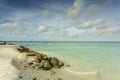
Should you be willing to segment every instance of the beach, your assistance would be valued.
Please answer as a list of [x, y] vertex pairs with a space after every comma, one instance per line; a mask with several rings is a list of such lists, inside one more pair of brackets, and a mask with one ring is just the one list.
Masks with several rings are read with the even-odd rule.
[[26, 57], [25, 55], [30, 52], [22, 52], [22, 53], [16, 49], [21, 46], [17, 45], [0, 45], [0, 60], [1, 58], [0, 69], [1, 73], [0, 78], [2, 80], [74, 80], [72, 79], [79, 80], [97, 80], [98, 76], [96, 75], [99, 75], [99, 71], [87, 72], [79, 72], [71, 70], [71, 67], [70, 66], [66, 66], [67, 64], [68, 63], [64, 63], [65, 65], [63, 67], [59, 68], [53, 68], [49, 70], [45, 70], [37, 68], [33, 68], [27, 64], [26, 65], [25, 59], [26, 61]]
[[120, 0], [0, 0], [0, 80], [120, 80]]

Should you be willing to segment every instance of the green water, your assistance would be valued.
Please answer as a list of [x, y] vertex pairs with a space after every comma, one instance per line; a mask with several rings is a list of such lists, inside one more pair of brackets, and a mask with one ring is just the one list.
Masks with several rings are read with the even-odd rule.
[[66, 63], [71, 64], [73, 69], [82, 72], [80, 71], [84, 72], [88, 71], [101, 70], [103, 74], [104, 80], [120, 80], [120, 42], [69, 42], [48, 42], [50, 41], [42, 42], [27, 42], [21, 41], [23, 42], [12, 42], [10, 43], [21, 44], [27, 46], [41, 52], [50, 53], [63, 59]]

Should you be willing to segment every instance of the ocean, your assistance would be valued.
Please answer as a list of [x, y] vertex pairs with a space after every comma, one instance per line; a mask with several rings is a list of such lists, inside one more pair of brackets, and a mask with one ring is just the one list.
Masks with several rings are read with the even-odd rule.
[[101, 74], [103, 78], [103, 80], [120, 80], [120, 42], [92, 42], [74, 41], [9, 41], [9, 43], [18, 44], [26, 46], [40, 52], [54, 55], [54, 56], [58, 57], [63, 60], [68, 64], [70, 64], [72, 69], [79, 72], [85, 72], [99, 70], [101, 71]]

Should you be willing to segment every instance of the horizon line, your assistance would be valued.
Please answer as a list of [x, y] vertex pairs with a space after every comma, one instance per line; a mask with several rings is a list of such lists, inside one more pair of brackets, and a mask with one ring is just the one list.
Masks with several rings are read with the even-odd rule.
[[[67, 40], [30, 40], [32, 41], [28, 40], [21, 40], [22, 43], [22, 41], [27, 42], [48, 42], [46, 41], [53, 42], [120, 42], [120, 41], [79, 41], [75, 40], [77, 41]], [[20, 40], [6, 40], [7, 43], [7, 41], [10, 42], [8, 41], [12, 42], [16, 41], [20, 42]]]

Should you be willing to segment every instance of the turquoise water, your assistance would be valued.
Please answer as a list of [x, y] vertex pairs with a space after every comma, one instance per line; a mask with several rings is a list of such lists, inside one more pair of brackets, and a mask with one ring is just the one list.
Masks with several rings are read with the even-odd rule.
[[88, 71], [101, 70], [104, 78], [102, 79], [107, 80], [120, 80], [120, 42], [69, 42], [48, 42], [50, 41], [42, 42], [27, 42], [21, 41], [23, 42], [9, 42], [12, 43], [17, 44], [21, 44], [29, 47], [41, 52], [50, 53], [63, 59], [66, 63], [71, 64], [73, 69], [82, 72], [80, 71], [84, 72]]

